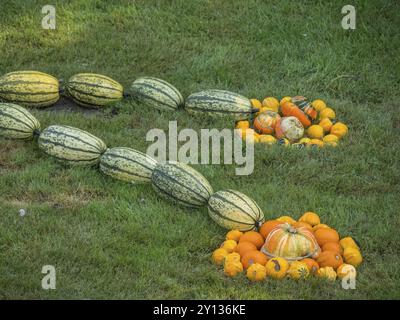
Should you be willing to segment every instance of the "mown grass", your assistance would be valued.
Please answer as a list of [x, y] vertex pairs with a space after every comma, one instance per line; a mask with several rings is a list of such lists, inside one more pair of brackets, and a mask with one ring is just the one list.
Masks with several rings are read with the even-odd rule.
[[[138, 76], [149, 75], [163, 78], [175, 84], [185, 95], [207, 88], [229, 89], [251, 97], [302, 95], [326, 100], [350, 128], [350, 133], [336, 149], [296, 150], [281, 147], [265, 148], [257, 146], [254, 173], [250, 176], [236, 176], [233, 165], [198, 165], [194, 166], [209, 179], [215, 190], [233, 188], [248, 194], [260, 204], [267, 218], [288, 214], [297, 218], [306, 210], [318, 211], [324, 222], [337, 228], [341, 234], [354, 236], [361, 244], [365, 260], [359, 271], [356, 290], [343, 290], [338, 282], [332, 284], [313, 279], [303, 282], [269, 280], [258, 284], [249, 283], [244, 276], [229, 280], [210, 261], [210, 253], [223, 239], [225, 232], [209, 219], [205, 210], [184, 209], [158, 197], [149, 186], [131, 186], [103, 176], [94, 168], [66, 168], [40, 153], [35, 143], [0, 140], [0, 298], [20, 298], [117, 298], [168, 299], [172, 298], [261, 299], [380, 299], [399, 298], [400, 273], [398, 251], [400, 221], [399, 216], [399, 89], [399, 5], [394, 1], [355, 1], [358, 27], [353, 32], [341, 29], [341, 9], [347, 2], [306, 1], [302, 2], [282, 1], [121, 1], [53, 1], [57, 10], [57, 30], [41, 30], [41, 8], [47, 1], [3, 1], [0, 16], [0, 73], [24, 69], [35, 69], [50, 73], [62, 79], [83, 71], [107, 74], [127, 86]], [[144, 138], [148, 130], [157, 127], [167, 130], [169, 120], [177, 120], [180, 128], [232, 127], [231, 121], [195, 118], [182, 111], [171, 114], [145, 109], [126, 100], [104, 111], [87, 113], [71, 105], [68, 112], [61, 107], [32, 111], [44, 127], [55, 123], [75, 126], [101, 137], [108, 145], [132, 147], [144, 151], [149, 144]], [[42, 265], [55, 265], [57, 272], [57, 290], [41, 290]], [[17, 215], [20, 208], [28, 210], [25, 218]]]

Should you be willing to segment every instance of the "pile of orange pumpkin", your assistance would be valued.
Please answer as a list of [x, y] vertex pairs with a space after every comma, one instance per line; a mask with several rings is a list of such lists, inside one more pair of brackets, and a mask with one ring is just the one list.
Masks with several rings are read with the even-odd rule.
[[268, 145], [275, 144], [275, 143], [287, 146], [291, 145], [300, 148], [307, 146], [314, 146], [318, 147], [329, 146], [337, 146], [340, 139], [348, 133], [348, 128], [344, 123], [337, 120], [335, 111], [322, 100], [318, 99], [310, 102], [304, 96], [296, 96], [294, 97], [284, 97], [279, 101], [274, 97], [266, 97], [262, 102], [257, 99], [251, 99], [252, 106], [258, 110], [252, 119], [239, 121], [236, 122], [236, 129], [240, 129], [240, 135], [253, 143], [262, 143]]
[[333, 228], [321, 222], [319, 216], [313, 212], [305, 212], [298, 221], [288, 216], [282, 216], [274, 220], [267, 221], [256, 231], [242, 232], [238, 230], [231, 230], [226, 235], [226, 240], [212, 254], [212, 262], [223, 267], [224, 273], [230, 277], [234, 277], [245, 272], [248, 279], [252, 281], [262, 281], [267, 278], [282, 279], [287, 277], [298, 280], [314, 276], [333, 281], [348, 276], [356, 277], [356, 268], [361, 264], [363, 260], [358, 243], [351, 237], [340, 238], [339, 233]]

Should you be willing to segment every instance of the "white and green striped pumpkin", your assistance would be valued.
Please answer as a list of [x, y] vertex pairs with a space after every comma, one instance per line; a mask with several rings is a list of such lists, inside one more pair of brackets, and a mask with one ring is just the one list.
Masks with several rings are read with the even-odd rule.
[[40, 124], [38, 120], [29, 112], [24, 108], [18, 105], [9, 103], [0, 103], [0, 136], [12, 139], [31, 139], [34, 135], [38, 135], [40, 131]]
[[248, 231], [258, 229], [265, 221], [263, 212], [254, 200], [242, 193], [238, 191], [228, 189], [216, 192], [209, 197], [208, 206], [209, 216], [219, 225], [224, 228], [231, 230], [235, 229], [242, 231]]
[[110, 176], [115, 179], [132, 183], [151, 182], [151, 176], [154, 169], [157, 164], [157, 161], [151, 157], [139, 151], [133, 149], [122, 147], [110, 148], [101, 156], [99, 166], [101, 171], [105, 174]]
[[152, 175], [152, 184], [154, 189], [161, 195], [176, 203], [190, 207], [197, 207], [206, 206], [209, 198], [213, 191], [211, 185], [204, 176], [194, 169], [183, 163], [173, 161], [169, 161], [164, 163], [159, 163], [155, 168]]
[[38, 139], [39, 148], [47, 154], [67, 164], [74, 165], [93, 165], [98, 163], [101, 155], [105, 152], [107, 148], [105, 144], [102, 140], [87, 132], [73, 127], [60, 125], [54, 125], [48, 127], [41, 132]]
[[50, 106], [59, 100], [59, 81], [54, 77], [48, 74], [36, 71], [17, 71], [8, 73], [0, 77], [0, 98], [10, 102], [16, 103], [24, 106], [35, 107], [43, 107]]
[[185, 101], [185, 108], [189, 113], [200, 114], [205, 114], [213, 116], [229, 116], [237, 120], [241, 120], [248, 119], [257, 109], [253, 109], [251, 102], [249, 99], [239, 94], [223, 90], [207, 90], [191, 94]]
[[66, 93], [78, 104], [85, 107], [99, 107], [108, 105], [119, 101], [123, 96], [123, 86], [116, 81], [106, 76], [98, 74], [88, 73], [79, 73], [71, 77], [65, 85]]
[[150, 107], [155, 108], [161, 110], [175, 110], [182, 106], [184, 102], [182, 94], [171, 84], [161, 79], [156, 78], [152, 77], [142, 77], [135, 80], [132, 84], [130, 89], [130, 93], [136, 101]]

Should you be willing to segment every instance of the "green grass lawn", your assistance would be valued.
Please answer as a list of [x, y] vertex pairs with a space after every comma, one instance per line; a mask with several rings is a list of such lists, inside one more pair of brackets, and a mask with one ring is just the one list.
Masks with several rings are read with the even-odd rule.
[[[235, 165], [199, 165], [193, 166], [208, 178], [215, 190], [230, 188], [238, 190], [254, 198], [264, 211], [266, 218], [288, 215], [298, 218], [303, 212], [310, 210], [319, 213], [324, 223], [334, 226], [343, 236], [352, 235], [361, 243], [365, 263], [358, 269], [357, 290], [343, 290], [339, 281], [331, 284], [313, 279], [303, 282], [269, 280], [253, 285], [243, 276], [233, 279], [225, 277], [220, 269], [210, 263], [210, 254], [223, 240], [225, 231], [212, 222], [206, 211], [181, 208], [157, 196], [150, 185], [132, 186], [101, 175], [96, 168], [66, 168], [42, 154], [34, 142], [17, 142], [0, 139], [0, 299], [90, 299], [107, 298], [138, 299], [377, 299], [400, 298], [400, 271], [398, 251], [400, 242], [399, 193], [400, 73], [399, 4], [395, 1], [352, 1], [357, 11], [356, 30], [348, 31], [341, 28], [341, 9], [348, 1], [221, 1], [170, 0], [162, 1], [116, 1], [86, 0], [52, 1], [57, 10], [57, 30], [43, 30], [41, 8], [48, 0], [20, 1], [3, 0], [0, 15], [0, 73], [26, 69], [40, 70], [64, 79], [78, 72], [94, 72], [111, 76], [127, 87], [137, 77], [145, 75], [160, 77], [176, 85], [184, 95], [207, 88], [227, 89], [251, 97], [298, 95], [324, 99], [350, 127], [350, 133], [337, 148], [310, 150], [256, 146], [255, 170], [251, 176], [235, 176]], [[182, 111], [174, 113], [149, 110], [126, 100], [99, 112], [85, 112], [76, 106], [59, 104], [46, 110], [31, 110], [44, 127], [53, 124], [64, 124], [78, 127], [99, 136], [110, 146], [125, 146], [145, 151], [149, 143], [144, 140], [148, 130], [157, 127], [167, 130], [169, 120], [177, 120], [180, 128], [233, 127], [232, 121], [193, 117]], [[57, 290], [42, 290], [42, 265], [55, 265], [57, 272]], [[20, 207], [29, 213], [24, 218], [18, 215]]]

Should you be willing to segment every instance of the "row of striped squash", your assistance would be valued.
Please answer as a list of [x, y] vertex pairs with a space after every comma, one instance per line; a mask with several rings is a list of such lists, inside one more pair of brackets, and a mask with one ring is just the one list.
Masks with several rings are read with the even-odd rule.
[[[166, 81], [152, 77], [142, 77], [134, 81], [126, 94], [122, 85], [116, 81], [106, 76], [92, 73], [79, 73], [71, 77], [66, 83], [64, 87], [65, 94], [78, 104], [85, 107], [102, 107], [117, 102], [127, 95], [133, 98], [140, 104], [161, 110], [175, 110], [184, 106], [185, 110], [190, 113], [216, 115], [225, 115], [230, 116], [237, 120], [247, 119], [252, 113], [256, 112], [248, 98], [235, 93], [223, 90], [207, 90], [191, 94], [185, 101], [179, 90]], [[30, 107], [44, 107], [49, 106], [57, 102], [62, 91], [58, 79], [45, 73], [34, 71], [18, 71], [5, 74], [0, 79], [0, 99]]]
[[106, 144], [99, 138], [85, 131], [73, 127], [61, 125], [52, 125], [42, 130], [39, 121], [29, 112], [19, 105], [7, 103], [0, 103], [0, 136], [12, 139], [31, 139], [36, 136], [40, 150], [50, 156], [69, 165], [98, 165], [103, 173], [116, 179], [133, 183], [146, 182], [151, 182], [157, 193], [179, 204], [189, 207], [198, 207], [207, 206], [211, 218], [219, 225], [227, 229], [236, 229], [244, 231], [256, 229], [264, 222], [264, 214], [255, 201], [244, 194], [233, 190], [225, 190], [214, 192], [212, 187], [205, 177], [200, 173], [186, 164], [172, 161], [160, 163], [151, 157], [137, 150], [119, 147], [113, 148], [107, 148]]

